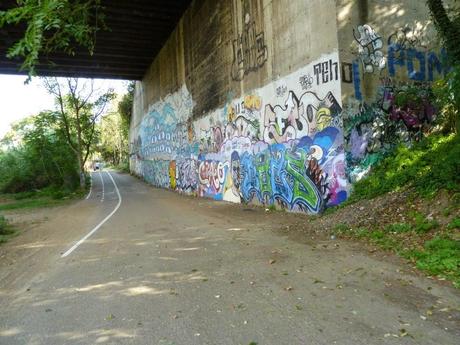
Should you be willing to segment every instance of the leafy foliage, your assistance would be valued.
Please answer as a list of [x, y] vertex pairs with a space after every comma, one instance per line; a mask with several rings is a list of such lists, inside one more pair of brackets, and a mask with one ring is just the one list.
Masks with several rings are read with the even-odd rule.
[[98, 132], [100, 133], [99, 142], [97, 150], [102, 159], [118, 169], [129, 172], [129, 150], [128, 135], [132, 111], [134, 91], [134, 82], [130, 81], [127, 86], [127, 93], [124, 94], [113, 109], [117, 109], [117, 111], [113, 110], [102, 117], [98, 125]]
[[64, 83], [55, 78], [45, 78], [44, 81], [45, 86], [49, 93], [55, 96], [58, 109], [54, 114], [55, 120], [64, 136], [66, 142], [73, 152], [78, 162], [78, 170], [80, 178], [80, 186], [82, 189], [85, 185], [85, 165], [91, 153], [93, 152], [97, 135], [96, 123], [105, 111], [108, 105], [115, 97], [113, 89], [109, 89], [105, 92], [94, 89], [94, 81], [85, 82], [75, 78], [67, 78]]
[[101, 29], [105, 29], [104, 18], [99, 0], [17, 0], [17, 6], [6, 11], [0, 12], [0, 28], [8, 24], [14, 25], [25, 23], [27, 27], [23, 37], [10, 48], [7, 55], [10, 58], [24, 58], [21, 69], [28, 71], [30, 77], [35, 75], [35, 68], [39, 61], [40, 56], [57, 51], [64, 52], [70, 55], [74, 55], [76, 46], [86, 47], [92, 55], [94, 49], [96, 32]]
[[447, 136], [439, 135], [432, 135], [423, 139], [412, 147], [407, 147], [402, 145], [397, 148], [393, 155], [386, 158], [376, 166], [371, 175], [355, 184], [353, 193], [349, 201], [352, 202], [362, 199], [369, 199], [388, 192], [398, 190], [407, 186], [412, 186], [422, 196], [428, 197], [433, 195], [440, 189], [445, 189], [454, 192], [460, 192], [460, 159], [460, 136], [452, 134]]
[[134, 95], [135, 83], [136, 82], [132, 81], [128, 83], [127, 89], [127, 93], [123, 95], [121, 100], [118, 104], [118, 111], [122, 118], [126, 127], [129, 129], [129, 124], [131, 119], [132, 113], [133, 101]]
[[51, 186], [72, 190], [78, 185], [77, 161], [56, 123], [52, 112], [43, 112], [37, 115], [25, 119], [13, 126], [13, 135], [3, 140], [4, 149], [0, 154], [0, 192], [15, 193], [40, 189]]
[[453, 66], [453, 67], [450, 73], [443, 79], [436, 81], [433, 85], [433, 93], [434, 93], [437, 106], [439, 108], [437, 121], [441, 126], [444, 132], [449, 133], [451, 132], [456, 133], [460, 133], [460, 65]]
[[111, 112], [103, 116], [99, 124], [100, 142], [98, 149], [103, 160], [114, 166], [118, 166], [128, 161], [128, 129], [121, 116], [118, 112]]

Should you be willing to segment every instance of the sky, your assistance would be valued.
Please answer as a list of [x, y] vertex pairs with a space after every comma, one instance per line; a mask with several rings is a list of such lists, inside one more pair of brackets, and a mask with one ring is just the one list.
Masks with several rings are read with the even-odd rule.
[[[41, 78], [33, 78], [29, 84], [25, 85], [26, 76], [0, 75], [0, 140], [8, 132], [12, 123], [30, 115], [38, 114], [42, 110], [54, 109], [54, 100], [52, 96], [48, 94], [43, 86]], [[118, 95], [126, 92], [126, 81], [102, 79], [98, 79], [95, 83], [95, 87], [105, 89], [112, 87]]]

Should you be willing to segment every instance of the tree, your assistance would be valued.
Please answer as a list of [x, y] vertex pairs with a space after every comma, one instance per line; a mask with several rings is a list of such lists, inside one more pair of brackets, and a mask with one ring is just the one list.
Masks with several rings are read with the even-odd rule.
[[0, 192], [7, 192], [11, 193], [29, 191], [51, 187], [62, 193], [62, 189], [72, 192], [79, 184], [78, 167], [76, 159], [55, 122], [53, 112], [45, 111], [15, 123], [10, 131], [1, 141], [3, 149], [0, 153]]
[[78, 162], [78, 171], [80, 178], [80, 187], [85, 187], [85, 164], [93, 148], [96, 136], [96, 123], [105, 110], [110, 101], [115, 97], [112, 88], [102, 94], [99, 90], [94, 90], [94, 81], [84, 82], [76, 78], [67, 78], [64, 82], [60, 82], [57, 78], [44, 78], [44, 84], [49, 93], [55, 96], [57, 105], [57, 110], [54, 114], [59, 126], [65, 137], [67, 143], [75, 155]]
[[451, 59], [455, 65], [460, 64], [460, 13], [459, 8], [454, 7], [449, 12], [444, 5], [443, 0], [427, 0], [427, 4], [431, 14], [434, 23]]
[[112, 111], [102, 117], [99, 125], [100, 129], [100, 142], [99, 151], [104, 161], [107, 161], [116, 166], [127, 163], [128, 151], [128, 135], [126, 126], [120, 113], [115, 111]]
[[0, 11], [0, 28], [6, 25], [16, 25], [20, 23], [26, 23], [26, 29], [22, 38], [8, 49], [7, 57], [24, 59], [20, 70], [27, 70], [30, 77], [35, 75], [35, 68], [39, 61], [39, 57], [57, 51], [61, 51], [70, 55], [75, 55], [75, 47], [80, 46], [88, 49], [91, 55], [93, 53], [96, 34], [100, 29], [106, 29], [100, 0], [17, 0], [17, 6], [6, 11]]
[[122, 98], [118, 104], [118, 111], [122, 118], [124, 123], [129, 131], [129, 127], [132, 114], [133, 101], [134, 95], [135, 83], [134, 81], [130, 81], [127, 86], [127, 93], [122, 96]]
[[434, 85], [434, 91], [439, 109], [438, 120], [445, 130], [460, 133], [460, 8], [453, 6], [448, 10], [445, 6], [443, 0], [427, 0], [427, 5], [430, 11], [433, 21], [443, 44], [446, 48], [449, 60], [452, 66], [451, 70], [447, 76], [442, 80], [437, 81]]

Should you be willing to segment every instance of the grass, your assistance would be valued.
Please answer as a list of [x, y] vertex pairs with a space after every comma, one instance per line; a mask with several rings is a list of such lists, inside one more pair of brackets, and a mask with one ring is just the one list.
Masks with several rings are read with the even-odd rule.
[[413, 147], [399, 146], [392, 155], [382, 160], [373, 170], [371, 175], [354, 184], [353, 192], [347, 203], [348, 204], [364, 199], [370, 199], [389, 192], [401, 190], [408, 187], [413, 187], [418, 196], [426, 198], [434, 197], [439, 190], [444, 189], [454, 194], [460, 192], [460, 159], [460, 136], [452, 134], [447, 136], [437, 135], [431, 135], [414, 144]]
[[0, 215], [0, 244], [6, 242], [9, 238], [13, 237], [16, 233], [16, 232], [8, 223], [6, 219], [3, 215]]
[[47, 189], [10, 194], [0, 194], [0, 198], [4, 201], [0, 205], [0, 211], [22, 209], [57, 206], [73, 199], [79, 198], [85, 194], [86, 190], [78, 190], [74, 192], [51, 188], [47, 188]]
[[392, 251], [415, 263], [417, 268], [430, 274], [451, 280], [456, 288], [460, 288], [460, 241], [453, 239], [451, 235], [452, 230], [460, 228], [460, 218], [455, 218], [448, 224], [443, 232], [434, 231], [440, 227], [437, 221], [428, 219], [419, 213], [414, 213], [411, 223], [395, 223], [386, 225], [380, 229], [354, 228], [345, 224], [337, 224], [334, 229], [335, 234], [341, 237], [359, 239], [363, 240], [384, 250]]
[[431, 274], [446, 278], [452, 281], [455, 287], [460, 288], [460, 241], [451, 238], [447, 236], [437, 236], [426, 242], [421, 250], [409, 250], [402, 254], [416, 263], [416, 267]]
[[[411, 147], [401, 146], [397, 147], [393, 154], [382, 160], [373, 170], [369, 176], [354, 184], [352, 196], [338, 208], [333, 208], [325, 212], [325, 214], [333, 213], [338, 209], [361, 200], [368, 200], [387, 193], [396, 191], [411, 190], [410, 198], [406, 202], [414, 202], [420, 198], [431, 200], [442, 190], [448, 191], [450, 205], [440, 213], [447, 218], [457, 211], [460, 199], [460, 136], [452, 134], [447, 136], [438, 134], [426, 137]], [[425, 271], [429, 274], [451, 280], [456, 288], [460, 288], [460, 242], [457, 237], [460, 226], [460, 218], [458, 214], [446, 225], [441, 226], [432, 216], [426, 216], [420, 212], [412, 211], [407, 214], [404, 222], [376, 225], [372, 226], [372, 229], [355, 227], [351, 224], [340, 223], [335, 226], [334, 233], [338, 236], [348, 238], [359, 239], [382, 249], [394, 252], [412, 261], [418, 269]]]
[[449, 230], [453, 230], [455, 229], [460, 230], [460, 217], [454, 217], [451, 222], [447, 225], [447, 227]]
[[10, 202], [4, 204], [0, 204], [0, 211], [1, 211], [30, 208], [47, 207], [55, 206], [63, 203], [63, 200], [57, 200], [45, 197], [45, 198], [26, 199]]

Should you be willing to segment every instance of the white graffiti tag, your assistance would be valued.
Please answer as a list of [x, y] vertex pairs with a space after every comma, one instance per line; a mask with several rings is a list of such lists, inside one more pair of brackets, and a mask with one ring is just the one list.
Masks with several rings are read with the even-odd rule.
[[355, 39], [359, 45], [359, 56], [363, 65], [365, 72], [369, 73], [373, 73], [375, 67], [381, 70], [386, 67], [386, 59], [382, 51], [383, 46], [383, 42], [382, 38], [378, 35], [372, 27], [367, 24], [356, 27], [359, 34], [358, 38], [356, 32], [353, 28], [353, 34]]

